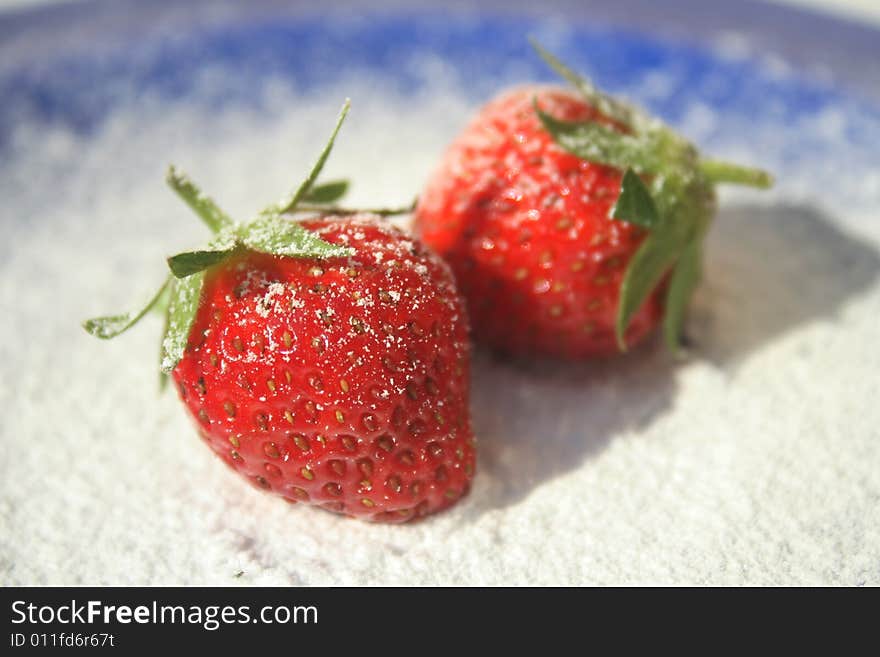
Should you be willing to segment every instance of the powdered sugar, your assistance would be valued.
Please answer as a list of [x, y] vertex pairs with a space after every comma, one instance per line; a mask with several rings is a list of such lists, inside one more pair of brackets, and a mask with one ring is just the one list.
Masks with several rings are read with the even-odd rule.
[[286, 288], [282, 283], [272, 282], [268, 287], [266, 292], [257, 304], [256, 309], [257, 313], [263, 317], [268, 317], [271, 312], [279, 314], [288, 310], [281, 303], [279, 297], [285, 294]]

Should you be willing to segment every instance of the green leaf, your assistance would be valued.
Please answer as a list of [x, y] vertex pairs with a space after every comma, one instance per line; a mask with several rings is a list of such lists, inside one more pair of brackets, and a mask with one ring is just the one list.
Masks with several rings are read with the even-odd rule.
[[284, 219], [274, 214], [262, 214], [251, 222], [239, 227], [237, 235], [241, 243], [251, 250], [280, 256], [325, 258], [349, 256], [353, 253], [353, 249], [328, 243], [322, 239], [315, 233], [304, 228], [297, 222]]
[[661, 278], [677, 259], [681, 251], [681, 245], [673, 233], [666, 231], [654, 231], [648, 235], [631, 260], [622, 282], [616, 322], [616, 338], [621, 351], [626, 351], [625, 332], [632, 318], [658, 284]]
[[685, 310], [694, 290], [699, 282], [701, 266], [701, 240], [694, 239], [687, 244], [678, 260], [673, 271], [667, 295], [663, 328], [665, 341], [671, 351], [676, 352], [679, 346]]
[[231, 227], [234, 223], [216, 204], [211, 198], [203, 194], [199, 188], [195, 185], [185, 173], [178, 171], [172, 164], [167, 171], [166, 180], [169, 185], [203, 221], [214, 233], [219, 233], [222, 229]]
[[546, 50], [533, 39], [529, 38], [530, 43], [539, 56], [559, 75], [577, 89], [586, 100], [602, 114], [630, 128], [636, 128], [644, 119], [638, 110], [598, 90], [589, 80], [575, 72]]
[[334, 128], [329, 139], [307, 177], [289, 199], [282, 203], [280, 207], [274, 210], [279, 214], [289, 213], [292, 212], [298, 203], [309, 193], [317, 179], [333, 147], [337, 135], [342, 124], [350, 109], [350, 100], [347, 98], [343, 105]]
[[611, 218], [626, 221], [650, 229], [657, 225], [659, 218], [658, 210], [649, 191], [639, 176], [631, 169], [627, 169], [622, 180], [620, 194], [610, 214]]
[[[714, 197], [711, 186], [698, 176], [680, 175], [673, 173], [654, 186], [652, 195], [660, 219], [653, 227], [631, 260], [622, 282], [616, 324], [616, 336], [621, 349], [625, 349], [624, 336], [630, 321], [670, 268], [678, 263], [692, 243], [698, 252], [687, 257], [696, 259], [697, 267], [699, 262], [699, 245], [709, 226], [714, 209]], [[695, 264], [685, 262], [675, 294], [683, 299], [677, 311], [673, 303], [670, 331], [674, 330], [686, 303], [692, 278], [689, 272]]]
[[116, 315], [93, 318], [85, 321], [81, 326], [90, 334], [101, 339], [110, 339], [124, 332], [133, 326], [161, 301], [166, 288], [169, 284], [170, 277], [167, 277], [157, 292], [141, 310]]
[[166, 373], [171, 372], [183, 356], [187, 345], [189, 336], [199, 304], [204, 277], [204, 272], [199, 272], [185, 278], [175, 279], [169, 306], [167, 327], [162, 342], [161, 370]]
[[167, 258], [168, 265], [173, 275], [177, 278], [183, 278], [205, 270], [227, 259], [236, 250], [234, 245], [226, 249], [210, 250], [201, 250], [181, 253]]
[[303, 195], [302, 200], [308, 203], [319, 204], [327, 204], [332, 203], [340, 199], [346, 194], [350, 184], [348, 180], [343, 179], [328, 182], [312, 187], [310, 191]]
[[175, 285], [171, 284], [166, 289], [167, 302], [165, 305], [163, 313], [163, 328], [161, 334], [159, 354], [159, 369], [158, 390], [160, 394], [166, 390], [169, 380], [169, 374], [162, 369], [162, 365], [165, 356], [164, 339], [167, 334], [170, 320], [170, 297]]
[[772, 175], [768, 172], [760, 169], [743, 166], [728, 162], [716, 160], [703, 160], [698, 164], [702, 172], [712, 183], [728, 183], [754, 187], [760, 189], [767, 189], [773, 186], [774, 180]]
[[538, 116], [545, 128], [562, 148], [582, 159], [623, 170], [629, 168], [639, 173], [656, 173], [663, 168], [663, 150], [655, 139], [648, 135], [637, 138], [620, 132], [594, 121], [580, 122], [561, 121], [541, 110], [535, 98], [534, 106]]
[[159, 315], [164, 318], [167, 314], [167, 310], [170, 299], [171, 285], [165, 285], [163, 290], [160, 291], [158, 298], [155, 304], [150, 308], [150, 312]]

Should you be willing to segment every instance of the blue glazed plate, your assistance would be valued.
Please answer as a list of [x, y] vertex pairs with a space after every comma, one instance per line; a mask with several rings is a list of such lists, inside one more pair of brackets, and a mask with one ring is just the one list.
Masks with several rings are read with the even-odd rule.
[[[355, 3], [210, 2], [121, 2], [81, 2], [0, 15], [0, 269], [0, 342], [3, 472], [0, 488], [0, 579], [8, 583], [498, 584], [677, 583], [756, 584], [880, 584], [877, 498], [880, 493], [877, 324], [880, 259], [880, 83], [876, 71], [880, 34], [869, 28], [760, 3], [649, 2], [645, 0], [485, 4], [478, 12], [465, 4], [387, 3], [368, 12]], [[154, 354], [158, 320], [110, 344], [93, 341], [77, 327], [82, 318], [127, 306], [162, 280], [164, 255], [204, 240], [199, 227], [162, 184], [167, 162], [180, 163], [236, 216], [246, 216], [290, 189], [314, 157], [344, 96], [353, 98], [353, 110], [326, 173], [353, 177], [352, 204], [405, 203], [415, 196], [443, 149], [479, 104], [509, 85], [554, 79], [526, 46], [530, 34], [602, 85], [644, 104], [713, 154], [771, 168], [779, 179], [771, 193], [727, 190], [710, 240], [704, 280], [687, 321], [692, 357], [676, 363], [655, 343], [615, 362], [516, 365], [475, 353], [472, 412], [481, 456], [472, 495], [451, 511], [410, 528], [368, 526], [259, 495], [229, 473], [199, 444], [174, 398], [155, 396]]]

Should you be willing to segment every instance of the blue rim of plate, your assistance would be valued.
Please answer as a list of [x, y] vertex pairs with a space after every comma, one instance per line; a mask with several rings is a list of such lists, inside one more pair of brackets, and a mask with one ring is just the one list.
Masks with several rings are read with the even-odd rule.
[[[21, 120], [60, 124], [85, 134], [99, 126], [111, 112], [148, 94], [167, 99], [188, 97], [206, 67], [220, 68], [236, 82], [200, 101], [219, 106], [229, 103], [254, 104], [259, 85], [269, 78], [282, 79], [306, 91], [344, 75], [384, 71], [404, 93], [430, 92], [430, 80], [407, 67], [406, 62], [425, 53], [437, 53], [452, 66], [476, 101], [498, 89], [499, 82], [514, 79], [550, 80], [553, 76], [530, 54], [525, 35], [549, 36], [552, 45], [576, 67], [591, 74], [601, 85], [614, 90], [659, 70], [677, 70], [681, 84], [693, 84], [686, 95], [711, 107], [745, 116], [781, 106], [789, 113], [814, 113], [845, 98], [859, 105], [859, 111], [873, 119], [880, 117], [880, 82], [874, 62], [880, 61], [880, 30], [796, 9], [747, 0], [734, 3], [713, 3], [710, 10], [697, 0], [672, 0], [662, 3], [639, 0], [544, 1], [540, 6], [518, 0], [484, 2], [476, 12], [465, 3], [389, 2], [365, 11], [356, 3], [299, 2], [294, 7], [279, 0], [259, 0], [248, 3], [194, 1], [137, 3], [133, 0], [90, 0], [0, 13], [0, 149], [0, 155]], [[685, 101], [682, 94], [672, 94], [650, 108], [672, 123], [680, 119]], [[700, 88], [710, 72], [718, 79], [711, 90]], [[730, 55], [745, 38], [748, 50]]]

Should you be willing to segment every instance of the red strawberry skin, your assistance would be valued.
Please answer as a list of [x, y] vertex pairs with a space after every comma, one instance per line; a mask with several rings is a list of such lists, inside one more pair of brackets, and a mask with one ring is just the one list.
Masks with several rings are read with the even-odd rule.
[[[416, 233], [450, 263], [467, 304], [475, 339], [510, 354], [576, 358], [618, 354], [614, 331], [621, 284], [628, 263], [644, 238], [644, 231], [636, 226], [609, 218], [609, 213], [619, 195], [622, 173], [613, 168], [588, 162], [564, 151], [543, 128], [532, 104], [535, 96], [543, 110], [561, 120], [608, 122], [580, 98], [565, 90], [546, 87], [517, 88], [490, 102], [451, 145], [421, 195], [415, 215]], [[662, 320], [664, 286], [660, 285], [633, 318], [624, 337], [630, 346], [644, 339]]]
[[226, 463], [258, 487], [276, 493], [291, 502], [306, 502], [339, 513], [381, 522], [404, 522], [448, 507], [468, 491], [476, 460], [468, 408], [469, 350], [466, 314], [447, 265], [416, 241], [395, 228], [366, 217], [325, 217], [302, 222], [326, 241], [354, 248], [352, 257], [323, 260], [279, 257], [247, 252], [209, 271], [186, 353], [172, 373], [180, 393], [204, 440]]

